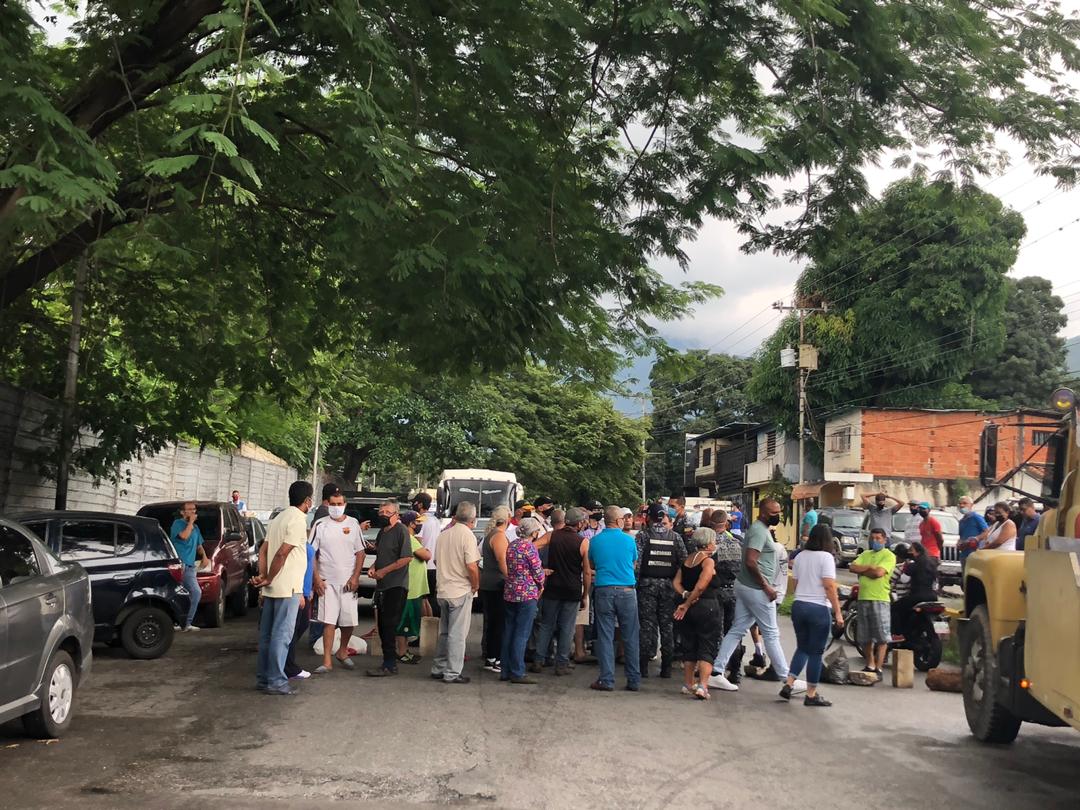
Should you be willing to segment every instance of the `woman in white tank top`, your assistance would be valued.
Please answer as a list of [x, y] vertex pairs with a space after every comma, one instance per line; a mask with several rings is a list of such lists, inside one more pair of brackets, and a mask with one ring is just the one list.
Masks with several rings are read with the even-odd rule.
[[985, 542], [982, 548], [1006, 551], [1016, 551], [1016, 537], [1017, 531], [1015, 523], [1009, 518], [1010, 508], [1007, 502], [1002, 501], [995, 504], [994, 513], [996, 520], [995, 525], [989, 529]]

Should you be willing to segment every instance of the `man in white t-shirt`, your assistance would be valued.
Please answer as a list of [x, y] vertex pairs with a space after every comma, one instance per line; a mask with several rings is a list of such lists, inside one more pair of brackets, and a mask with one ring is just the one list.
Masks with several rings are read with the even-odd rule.
[[462, 674], [466, 644], [471, 618], [471, 603], [480, 583], [480, 551], [473, 532], [476, 522], [476, 505], [464, 500], [456, 508], [454, 521], [439, 538], [437, 564], [437, 588], [440, 605], [440, 633], [430, 677], [451, 684], [467, 684], [470, 678]]
[[323, 664], [315, 670], [316, 675], [332, 671], [332, 649], [336, 627], [341, 629], [340, 644], [337, 656], [338, 663], [349, 670], [355, 667], [348, 657], [347, 644], [358, 621], [357, 600], [357, 589], [364, 561], [364, 545], [361, 526], [356, 519], [345, 514], [345, 497], [339, 490], [331, 496], [328, 503], [328, 516], [317, 521], [312, 527], [310, 541], [316, 553], [314, 564], [313, 589], [318, 598], [317, 620], [323, 624]]
[[904, 542], [910, 546], [911, 543], [921, 541], [920, 525], [923, 519], [919, 512], [919, 502], [913, 500], [908, 503], [910, 517], [905, 525], [904, 536]]
[[419, 492], [412, 501], [412, 508], [417, 514], [418, 528], [417, 535], [423, 547], [430, 552], [431, 556], [426, 564], [429, 594], [422, 607], [424, 616], [439, 616], [439, 611], [436, 593], [436, 566], [435, 561], [437, 542], [441, 529], [439, 518], [430, 511], [432, 500], [431, 495], [425, 492]]

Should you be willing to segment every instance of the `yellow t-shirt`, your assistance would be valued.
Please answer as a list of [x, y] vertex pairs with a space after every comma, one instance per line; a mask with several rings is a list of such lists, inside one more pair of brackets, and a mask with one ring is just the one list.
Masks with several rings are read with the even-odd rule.
[[290, 506], [277, 515], [270, 523], [266, 539], [268, 572], [273, 560], [282, 544], [287, 544], [292, 547], [281, 569], [271, 583], [262, 589], [263, 595], [269, 598], [286, 598], [303, 593], [303, 582], [307, 563], [305, 547], [307, 539], [306, 515], [298, 508]]

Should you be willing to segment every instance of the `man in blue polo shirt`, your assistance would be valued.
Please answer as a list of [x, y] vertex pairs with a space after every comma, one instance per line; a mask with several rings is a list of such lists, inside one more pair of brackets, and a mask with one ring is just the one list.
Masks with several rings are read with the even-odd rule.
[[180, 517], [173, 522], [170, 532], [170, 538], [183, 566], [182, 583], [191, 596], [190, 607], [182, 631], [194, 631], [200, 629], [192, 624], [200, 601], [202, 592], [198, 583], [196, 561], [205, 557], [203, 549], [203, 538], [196, 523], [197, 509], [195, 502], [184, 502], [180, 511]]
[[978, 547], [978, 537], [987, 530], [988, 525], [982, 514], [974, 509], [972, 499], [968, 496], [962, 496], [958, 502], [959, 509], [962, 515], [959, 524], [958, 534], [959, 538], [958, 545], [962, 571], [966, 564], [967, 559]]
[[597, 634], [596, 649], [600, 670], [598, 679], [589, 686], [597, 691], [614, 691], [615, 655], [614, 642], [616, 618], [622, 635], [627, 691], [638, 691], [640, 681], [639, 652], [639, 621], [637, 601], [635, 566], [637, 551], [635, 539], [621, 530], [623, 511], [619, 506], [608, 506], [604, 511], [605, 529], [589, 540], [588, 557], [594, 572], [593, 602]]

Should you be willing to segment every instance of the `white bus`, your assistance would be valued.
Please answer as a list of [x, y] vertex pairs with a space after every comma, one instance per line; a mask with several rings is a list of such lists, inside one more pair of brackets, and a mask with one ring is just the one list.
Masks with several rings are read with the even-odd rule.
[[478, 518], [485, 526], [495, 507], [503, 505], [513, 511], [515, 502], [525, 497], [523, 487], [517, 482], [515, 473], [484, 469], [449, 469], [443, 471], [438, 487], [436, 500], [438, 516], [447, 522], [459, 503], [468, 500], [477, 506]]

